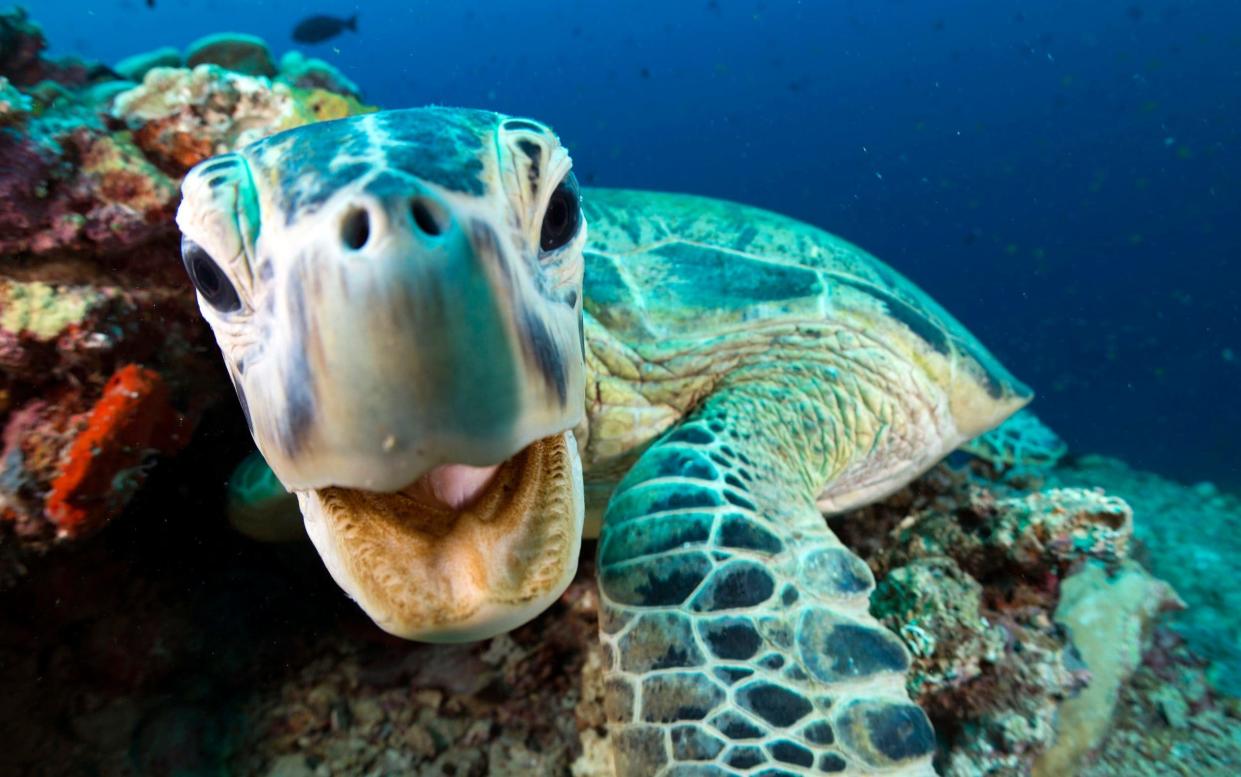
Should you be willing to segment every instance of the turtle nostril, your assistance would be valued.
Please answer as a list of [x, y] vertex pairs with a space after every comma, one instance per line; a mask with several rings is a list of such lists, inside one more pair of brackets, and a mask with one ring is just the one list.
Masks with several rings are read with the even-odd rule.
[[440, 235], [445, 231], [446, 217], [441, 207], [436, 203], [426, 198], [419, 197], [411, 201], [410, 210], [412, 217], [417, 227], [425, 234], [432, 237]]
[[348, 213], [342, 223], [341, 232], [342, 240], [347, 247], [355, 251], [360, 249], [368, 242], [370, 229], [368, 212], [363, 208], [355, 208]]

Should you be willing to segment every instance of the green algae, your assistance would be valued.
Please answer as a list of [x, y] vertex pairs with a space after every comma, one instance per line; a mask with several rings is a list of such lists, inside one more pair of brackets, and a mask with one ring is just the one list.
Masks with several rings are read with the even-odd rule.
[[17, 333], [27, 333], [40, 340], [51, 340], [69, 326], [81, 322], [100, 299], [102, 295], [88, 289], [75, 287], [64, 289], [42, 282], [6, 282], [0, 289], [0, 327], [7, 331]]

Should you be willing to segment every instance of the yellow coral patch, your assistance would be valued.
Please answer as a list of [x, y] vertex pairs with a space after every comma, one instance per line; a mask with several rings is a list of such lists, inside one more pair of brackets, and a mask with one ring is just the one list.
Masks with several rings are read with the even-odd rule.
[[80, 287], [60, 288], [41, 282], [1, 282], [0, 290], [0, 327], [10, 332], [18, 333], [26, 332], [41, 340], [51, 340], [70, 325], [80, 322], [99, 299], [99, 295]]
[[359, 114], [377, 112], [377, 107], [364, 104], [352, 97], [339, 94], [322, 89], [304, 89], [296, 87], [287, 87], [294, 97], [297, 110], [295, 115], [291, 117], [285, 129], [313, 122], [337, 119]]

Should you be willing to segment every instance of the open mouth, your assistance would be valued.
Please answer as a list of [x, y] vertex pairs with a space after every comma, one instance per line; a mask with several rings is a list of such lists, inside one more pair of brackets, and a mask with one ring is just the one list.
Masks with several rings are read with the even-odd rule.
[[505, 461], [490, 467], [440, 466], [394, 493], [332, 487], [298, 492], [306, 529], [334, 579], [384, 631], [406, 638], [435, 642], [467, 641], [485, 638], [514, 628], [537, 615], [559, 597], [576, 573], [584, 513], [581, 465], [571, 430], [536, 440]]

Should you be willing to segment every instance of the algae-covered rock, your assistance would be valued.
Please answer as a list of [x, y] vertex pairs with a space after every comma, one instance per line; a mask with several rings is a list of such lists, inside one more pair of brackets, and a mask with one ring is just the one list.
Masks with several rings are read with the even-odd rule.
[[8, 125], [20, 124], [28, 118], [32, 110], [33, 104], [30, 98], [19, 91], [4, 77], [0, 75], [0, 127]]
[[181, 54], [177, 48], [170, 46], [165, 46], [154, 50], [133, 55], [126, 58], [117, 63], [114, 68], [117, 72], [129, 80], [137, 82], [143, 80], [147, 72], [157, 67], [181, 67], [183, 62]]
[[1241, 775], [1241, 699], [1222, 695], [1210, 685], [1205, 671], [1210, 665], [1192, 652], [1183, 638], [1162, 624], [1157, 626], [1141, 664], [1121, 689], [1112, 728], [1100, 751], [1078, 770], [1077, 777], [1130, 777], [1147, 773], [1187, 775]]
[[29, 19], [27, 12], [20, 6], [0, 10], [0, 74], [19, 87], [32, 86], [44, 81], [50, 81], [73, 87], [80, 86], [102, 79], [114, 78], [116, 74], [105, 66], [73, 57], [49, 58], [42, 55], [48, 44], [40, 27]]
[[1098, 747], [1111, 727], [1113, 714], [1121, 687], [1138, 666], [1142, 656], [1145, 638], [1157, 617], [1164, 611], [1183, 608], [1184, 604], [1168, 584], [1152, 577], [1136, 562], [1128, 561], [1112, 576], [1100, 565], [1090, 564], [1064, 581], [1055, 620], [1068, 628], [1073, 642], [1090, 672], [1090, 682], [1084, 690], [1059, 706], [1055, 744], [1035, 762], [1034, 777], [1054, 777], [1074, 773], [1088, 755]]
[[1057, 704], [1081, 686], [1083, 679], [1063, 639], [1039, 607], [997, 608], [992, 593], [945, 555], [919, 558], [892, 570], [878, 583], [870, 610], [902, 638], [911, 655], [910, 694], [930, 715], [941, 738], [950, 743], [941, 754], [941, 773], [949, 777], [973, 777], [978, 774], [1023, 773], [1034, 756], [1052, 740]]
[[191, 70], [176, 68], [156, 68], [148, 72], [142, 84], [118, 96], [113, 105], [113, 115], [125, 121], [133, 130], [135, 142], [156, 162], [179, 175], [198, 162], [210, 156], [235, 149], [279, 131], [316, 121], [337, 118], [371, 110], [350, 97], [319, 89], [304, 90], [229, 70], [215, 64], [201, 64]]
[[185, 53], [185, 62], [191, 69], [206, 64], [216, 65], [237, 73], [254, 76], [273, 77], [277, 71], [269, 48], [261, 38], [243, 33], [225, 32], [202, 37], [190, 44]]
[[1188, 605], [1186, 609], [1169, 617], [1169, 625], [1183, 635], [1194, 650], [1212, 662], [1206, 673], [1219, 688], [1234, 696], [1241, 696], [1241, 585], [1236, 585], [1236, 559], [1241, 558], [1241, 499], [1209, 484], [1184, 485], [1148, 472], [1135, 471], [1119, 460], [1098, 456], [1084, 456], [1056, 472], [1055, 479], [1066, 485], [1098, 484], [1125, 498], [1134, 509], [1135, 536], [1140, 544], [1140, 560], [1154, 575], [1169, 582]]
[[994, 490], [974, 488], [966, 496], [969, 511], [965, 517], [955, 512], [928, 510], [900, 528], [882, 557], [885, 564], [898, 565], [909, 559], [932, 555], [947, 555], [958, 559], [964, 569], [979, 579], [1001, 572], [1037, 580], [1049, 574], [1061, 576], [1075, 563], [1085, 558], [1114, 562], [1127, 557], [1133, 529], [1132, 512], [1124, 501], [1092, 489], [1049, 489], [1028, 494], [1001, 497]]
[[911, 656], [908, 690], [931, 717], [941, 744], [936, 766], [948, 777], [1029, 774], [1036, 758], [1053, 744], [1060, 707], [1087, 685], [1091, 675], [1069, 638], [1069, 630], [1054, 619], [1064, 584], [1087, 562], [1105, 569], [1120, 569], [1131, 549], [1133, 513], [1124, 501], [1094, 488], [1049, 488], [1026, 494], [984, 467], [955, 470], [942, 465], [909, 488], [851, 518], [833, 521], [833, 528], [870, 563], [877, 581], [871, 612], [902, 638]]
[[309, 58], [297, 51], [290, 51], [281, 58], [279, 74], [277, 80], [288, 85], [305, 89], [321, 89], [352, 97], [361, 100], [361, 91], [356, 83], [346, 77], [335, 67], [326, 61], [316, 58]]
[[872, 598], [871, 609], [886, 625], [900, 636], [911, 654], [915, 669], [910, 690], [915, 699], [927, 687], [941, 689], [947, 686], [966, 684], [983, 674], [983, 664], [994, 664], [1004, 652], [1007, 635], [1002, 627], [982, 615], [982, 586], [967, 574], [950, 557], [934, 556], [912, 560], [908, 565], [891, 570], [878, 585]]

